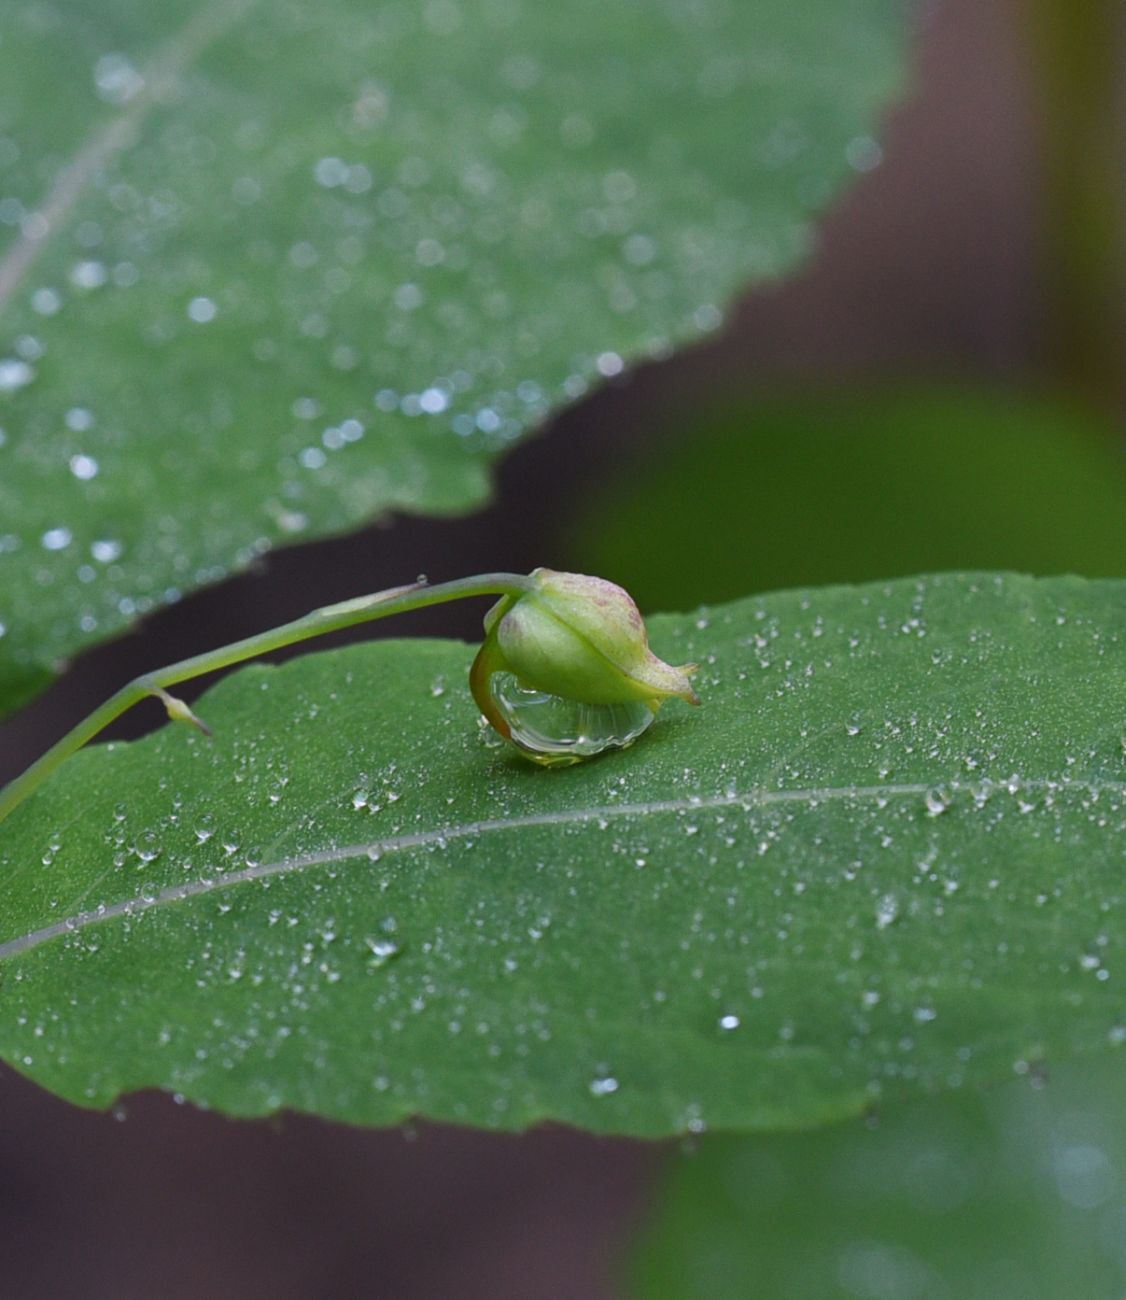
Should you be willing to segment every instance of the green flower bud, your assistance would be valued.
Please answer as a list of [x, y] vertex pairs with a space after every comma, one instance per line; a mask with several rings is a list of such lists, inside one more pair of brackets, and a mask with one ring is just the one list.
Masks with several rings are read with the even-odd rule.
[[699, 704], [689, 679], [696, 665], [671, 666], [650, 652], [645, 626], [633, 599], [621, 587], [599, 578], [539, 568], [532, 573], [535, 590], [502, 598], [485, 617], [486, 638], [474, 663], [469, 682], [483, 717], [503, 736], [541, 763], [575, 762], [607, 748], [630, 744], [651, 722], [662, 701], [675, 697]]

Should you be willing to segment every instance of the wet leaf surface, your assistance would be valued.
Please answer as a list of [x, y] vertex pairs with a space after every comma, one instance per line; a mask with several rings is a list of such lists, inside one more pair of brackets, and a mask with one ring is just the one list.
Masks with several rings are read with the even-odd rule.
[[292, 1107], [361, 1123], [388, 1124], [414, 1113], [488, 1127], [517, 1128], [545, 1119], [631, 1135], [806, 1126], [900, 1096], [987, 1080], [1114, 1044], [1126, 1034], [1122, 882], [1126, 851], [1126, 590], [1122, 583], [977, 574], [773, 595], [650, 622], [655, 651], [673, 661], [698, 660], [699, 711], [671, 703], [634, 747], [574, 768], [541, 771], [482, 742], [464, 684], [471, 648], [444, 642], [381, 642], [236, 672], [198, 701], [214, 741], [168, 727], [142, 741], [82, 752], [6, 822], [0, 835], [0, 1051], [22, 1072], [76, 1102], [104, 1106], [121, 1092], [153, 1084], [238, 1115]]

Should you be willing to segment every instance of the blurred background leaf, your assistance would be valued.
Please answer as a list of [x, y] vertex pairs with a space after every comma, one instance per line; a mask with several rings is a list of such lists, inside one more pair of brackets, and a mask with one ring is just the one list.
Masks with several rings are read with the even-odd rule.
[[164, 603], [247, 564], [277, 542], [343, 531], [389, 508], [440, 515], [481, 505], [488, 493], [488, 463], [551, 412], [641, 357], [657, 356], [720, 325], [726, 301], [743, 285], [788, 271], [809, 247], [811, 217], [851, 175], [878, 161], [875, 116], [904, 81], [905, 0], [748, 4], [578, 0], [546, 6], [484, 0], [376, 7], [354, 0], [309, 4], [217, 2], [9, 4], [0, 29], [0, 541], [0, 712], [31, 696], [65, 657]]
[[961, 1093], [878, 1112], [871, 1123], [852, 1121], [806, 1133], [703, 1140], [698, 1150], [672, 1158], [630, 1264], [633, 1300], [734, 1300], [814, 1297], [823, 1300], [1117, 1300], [1126, 1284], [1126, 1129], [1122, 1122], [1123, 1068], [1118, 1059], [1054, 1070], [1050, 1081], [1017, 1081], [988, 1093]]
[[673, 415], [632, 447], [625, 462], [606, 472], [564, 537], [568, 563], [579, 570], [608, 575], [631, 591], [643, 608], [690, 608], [699, 601], [726, 600], [743, 591], [857, 581], [932, 571], [986, 568], [1110, 577], [1126, 574], [1126, 459], [1109, 423], [1073, 402], [997, 391], [902, 385], [877, 391], [857, 387], [766, 396], [732, 407]]

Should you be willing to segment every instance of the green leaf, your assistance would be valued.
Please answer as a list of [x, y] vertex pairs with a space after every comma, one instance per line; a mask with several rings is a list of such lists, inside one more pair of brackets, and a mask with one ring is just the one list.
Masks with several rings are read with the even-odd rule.
[[700, 710], [670, 704], [635, 747], [577, 767], [546, 772], [482, 745], [464, 686], [471, 648], [433, 641], [373, 643], [232, 674], [197, 703], [215, 741], [167, 728], [143, 741], [82, 752], [4, 824], [0, 844], [0, 1055], [70, 1100], [104, 1107], [120, 1092], [153, 1084], [238, 1115], [290, 1107], [380, 1125], [414, 1114], [508, 1129], [552, 1119], [623, 1135], [803, 1126], [863, 1110], [878, 1099], [1008, 1075], [1016, 1064], [1105, 1049], [1126, 1027], [1123, 867], [1126, 862], [1126, 583], [956, 575], [770, 596], [650, 623], [655, 651], [672, 662], [699, 661]]
[[808, 1133], [706, 1140], [698, 1153], [675, 1159], [631, 1266], [634, 1300], [746, 1300], [747, 1295], [854, 1300], [1057, 1300], [1065, 1296], [1117, 1300], [1125, 1282], [1121, 1229], [1126, 1181], [1126, 1130], [1122, 1117], [1122, 1064], [1054, 1072], [1046, 1087], [1014, 1082], [988, 1096], [966, 1093], [882, 1112], [874, 1129], [854, 1121]]
[[566, 567], [607, 575], [630, 590], [643, 607], [682, 607], [697, 600], [729, 600], [747, 591], [882, 578], [937, 570], [1008, 569], [1045, 574], [1075, 572], [1094, 577], [1126, 577], [1126, 470], [1117, 429], [1073, 403], [1010, 394], [912, 385], [885, 390], [769, 395], [739, 407], [693, 414], [693, 436], [685, 440], [680, 418], [652, 431], [635, 455], [602, 483], [569, 529]]
[[903, 75], [904, 0], [737, 4], [728, 0], [539, 4], [489, 0], [377, 6], [355, 0], [299, 3], [64, 1], [8, 4], [0, 36], [0, 358], [0, 711], [38, 690], [60, 658], [124, 628], [137, 615], [245, 564], [279, 541], [343, 531], [389, 508], [439, 514], [468, 509], [486, 499], [489, 463], [547, 414], [635, 359], [659, 355], [715, 326], [739, 286], [786, 271], [810, 244], [809, 217], [877, 153], [868, 133]]

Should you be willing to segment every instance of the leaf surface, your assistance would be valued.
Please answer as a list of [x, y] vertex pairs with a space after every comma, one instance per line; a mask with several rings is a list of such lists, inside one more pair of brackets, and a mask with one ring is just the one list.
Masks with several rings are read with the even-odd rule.
[[136, 616], [251, 561], [277, 542], [343, 531], [388, 509], [445, 514], [483, 503], [491, 461], [552, 410], [640, 358], [655, 356], [718, 325], [726, 302], [741, 285], [788, 270], [809, 244], [809, 220], [851, 172], [879, 155], [868, 133], [902, 77], [902, 0], [803, 5], [705, 0], [539, 3], [516, 0], [439, 0], [423, 5], [215, 1], [9, 3], [0, 24], [0, 713], [39, 690], [60, 659], [127, 626]]
[[699, 661], [700, 710], [671, 705], [633, 749], [547, 773], [482, 744], [464, 685], [471, 649], [448, 642], [379, 642], [239, 671], [198, 702], [214, 742], [169, 727], [139, 742], [82, 752], [4, 824], [0, 837], [0, 1053], [63, 1097], [103, 1107], [122, 1091], [156, 1085], [241, 1116], [293, 1107], [359, 1123], [388, 1124], [412, 1114], [508, 1129], [550, 1119], [623, 1135], [797, 1127], [860, 1111], [881, 1099], [1008, 1075], [1015, 1065], [1098, 1050], [1124, 1036], [1123, 868], [1126, 864], [1126, 584], [979, 574], [770, 595], [711, 610], [651, 620], [654, 649], [672, 662]]

